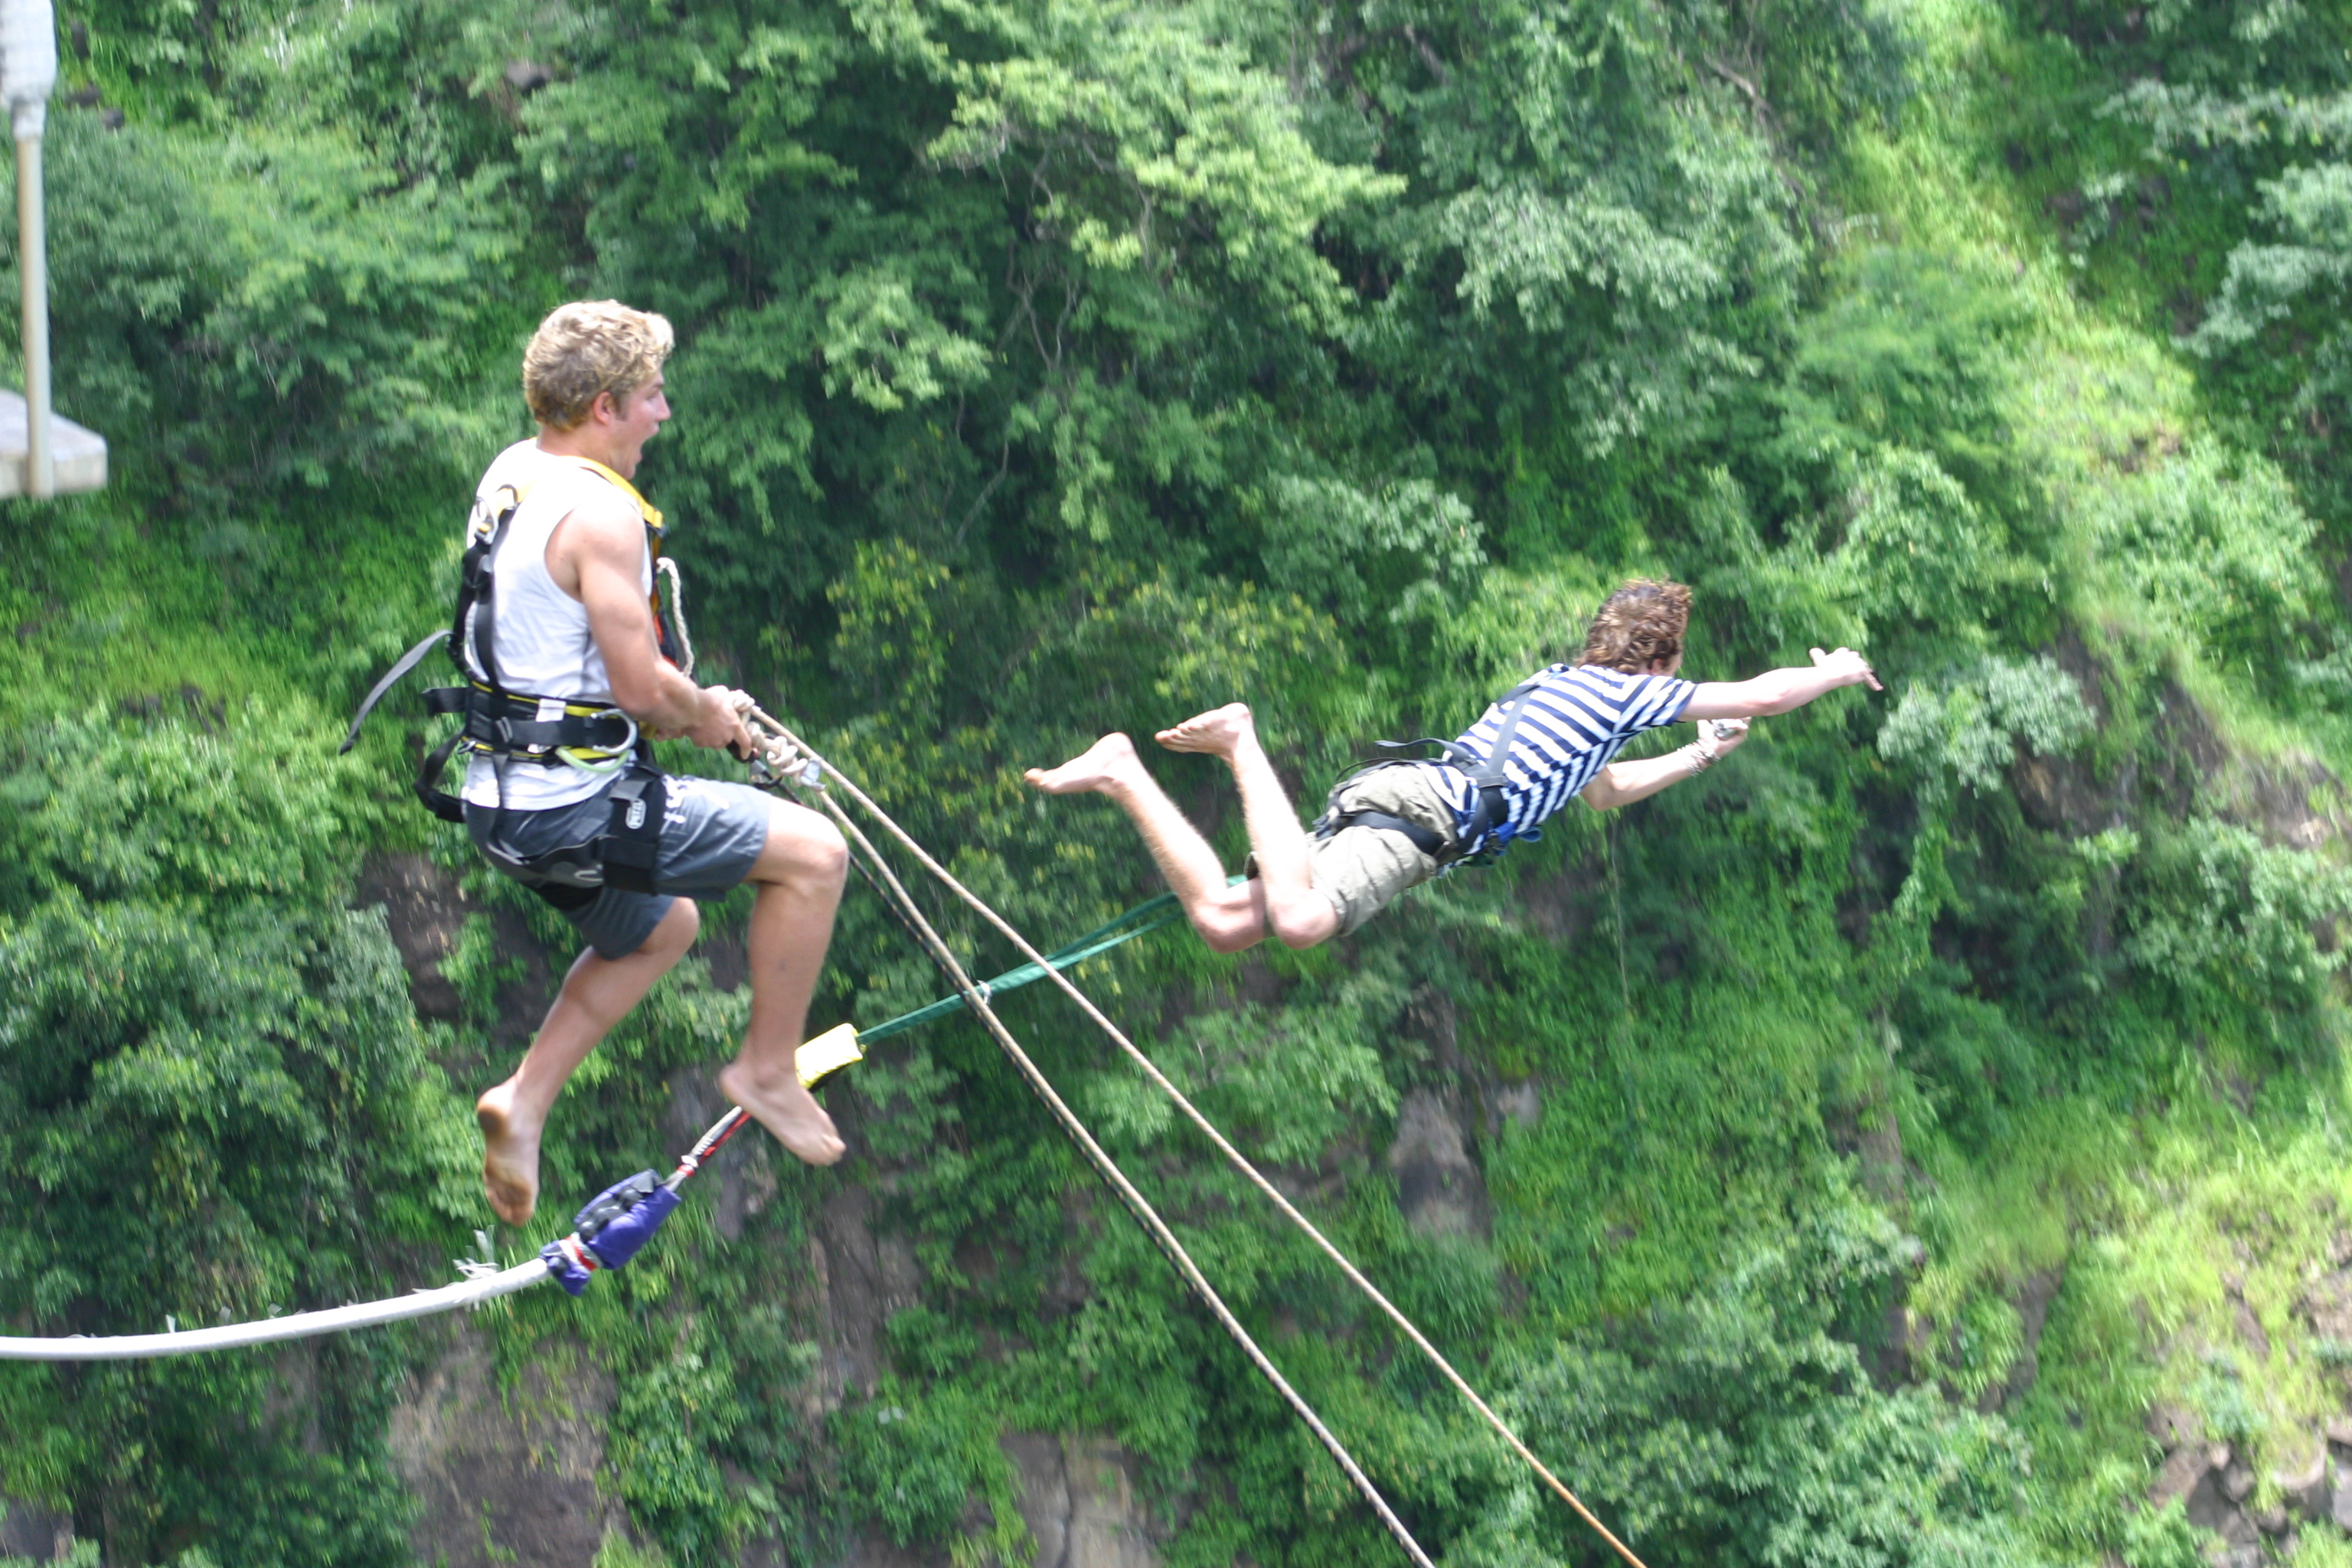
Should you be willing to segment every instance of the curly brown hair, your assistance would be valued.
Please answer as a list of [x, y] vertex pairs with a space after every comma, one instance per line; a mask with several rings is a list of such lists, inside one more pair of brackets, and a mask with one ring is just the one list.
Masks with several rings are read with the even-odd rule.
[[526, 400], [536, 422], [558, 431], [572, 429], [586, 420], [597, 396], [609, 393], [618, 401], [655, 380], [674, 345], [674, 332], [667, 318], [609, 300], [572, 302], [558, 308], [543, 321], [525, 352], [522, 378]]
[[1691, 589], [1676, 582], [1635, 578], [1625, 583], [1607, 598], [1591, 623], [1578, 664], [1611, 668], [1622, 673], [1640, 673], [1674, 661], [1683, 651], [1691, 602]]

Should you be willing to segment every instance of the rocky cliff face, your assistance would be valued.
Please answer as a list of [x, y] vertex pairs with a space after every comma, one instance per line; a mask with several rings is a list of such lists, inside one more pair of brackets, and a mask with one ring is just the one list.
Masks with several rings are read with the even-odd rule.
[[38, 1563], [65, 1563], [73, 1558], [76, 1539], [71, 1516], [0, 1495], [0, 1558], [24, 1558]]
[[1021, 1512], [1037, 1548], [1034, 1568], [1160, 1568], [1159, 1534], [1138, 1501], [1134, 1458], [1108, 1439], [1074, 1435], [1014, 1433], [1004, 1436], [1002, 1446], [1017, 1468], [1022, 1483]]
[[583, 1355], [561, 1369], [535, 1361], [512, 1387], [500, 1387], [485, 1339], [472, 1324], [445, 1321], [443, 1349], [413, 1380], [391, 1418], [390, 1444], [397, 1469], [423, 1505], [411, 1539], [418, 1561], [458, 1568], [577, 1568], [593, 1561], [608, 1536], [626, 1534], [625, 1514], [596, 1485], [606, 1453], [603, 1420], [614, 1405], [614, 1381]]

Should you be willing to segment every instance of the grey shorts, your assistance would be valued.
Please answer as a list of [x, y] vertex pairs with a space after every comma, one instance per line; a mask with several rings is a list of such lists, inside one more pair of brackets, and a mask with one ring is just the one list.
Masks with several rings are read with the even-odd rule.
[[[1403, 892], [1438, 875], [1442, 864], [1402, 832], [1355, 825], [1315, 844], [1311, 864], [1312, 885], [1330, 901], [1341, 920], [1338, 934], [1349, 935]], [[1343, 779], [1329, 794], [1327, 809], [1336, 812], [1370, 809], [1383, 812], [1433, 830], [1451, 847], [1457, 837], [1454, 812], [1434, 784], [1431, 768], [1410, 763], [1382, 766]]]
[[[677, 897], [717, 898], [745, 881], [765, 847], [774, 799], [746, 785], [685, 776], [665, 778], [666, 806], [652, 895], [607, 888], [593, 891], [558, 889], [551, 900], [603, 958], [618, 960], [641, 948]], [[526, 858], [595, 839], [608, 829], [612, 808], [604, 791], [583, 801], [545, 810], [505, 812], [502, 834], [509, 851]], [[466, 809], [467, 829], [478, 847], [489, 833], [495, 813], [469, 803]]]

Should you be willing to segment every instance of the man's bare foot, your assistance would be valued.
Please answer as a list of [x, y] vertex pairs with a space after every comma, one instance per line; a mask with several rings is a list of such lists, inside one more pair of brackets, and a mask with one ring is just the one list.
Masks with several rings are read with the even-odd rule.
[[1158, 743], [1172, 751], [1210, 754], [1230, 759], [1244, 742], [1255, 736], [1251, 710], [1244, 703], [1234, 702], [1195, 716], [1157, 734]]
[[817, 1166], [829, 1166], [840, 1159], [846, 1149], [829, 1116], [790, 1070], [779, 1080], [770, 1080], [739, 1059], [720, 1071], [718, 1085], [732, 1103], [745, 1109], [801, 1161]]
[[518, 1227], [528, 1224], [535, 1211], [538, 1188], [539, 1131], [535, 1127], [526, 1130], [514, 1111], [512, 1086], [500, 1083], [478, 1100], [476, 1117], [485, 1138], [484, 1181], [489, 1205], [502, 1221]]
[[1132, 781], [1142, 770], [1132, 742], [1123, 732], [1104, 735], [1087, 751], [1055, 769], [1029, 769], [1024, 776], [1030, 784], [1046, 793], [1056, 795], [1091, 791], [1108, 791]]

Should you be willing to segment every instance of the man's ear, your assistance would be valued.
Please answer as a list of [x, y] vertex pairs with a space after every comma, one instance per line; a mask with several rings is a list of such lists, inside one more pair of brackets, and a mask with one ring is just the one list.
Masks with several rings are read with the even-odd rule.
[[589, 421], [606, 424], [617, 423], [621, 413], [616, 395], [608, 391], [598, 393], [592, 402], [588, 414]]

